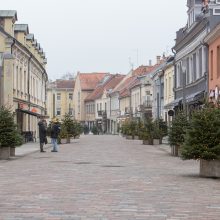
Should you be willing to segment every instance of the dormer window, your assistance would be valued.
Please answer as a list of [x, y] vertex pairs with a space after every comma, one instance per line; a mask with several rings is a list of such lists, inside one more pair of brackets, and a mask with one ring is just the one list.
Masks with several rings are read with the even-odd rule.
[[194, 10], [191, 10], [188, 14], [188, 27], [189, 27], [194, 23], [195, 19], [195, 15]]

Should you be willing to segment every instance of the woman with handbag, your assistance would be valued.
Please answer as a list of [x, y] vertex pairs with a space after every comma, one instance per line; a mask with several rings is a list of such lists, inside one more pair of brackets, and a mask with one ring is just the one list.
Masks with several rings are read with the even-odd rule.
[[47, 144], [47, 140], [46, 135], [47, 128], [46, 121], [42, 119], [41, 119], [39, 123], [38, 124], [39, 128], [39, 132], [40, 148], [40, 152], [46, 152], [43, 148], [45, 143], [46, 144]]

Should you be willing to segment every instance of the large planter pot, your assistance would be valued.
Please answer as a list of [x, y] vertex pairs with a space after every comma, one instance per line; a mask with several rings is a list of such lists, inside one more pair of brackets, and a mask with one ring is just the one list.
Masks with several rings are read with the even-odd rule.
[[160, 139], [153, 139], [153, 144], [156, 145], [160, 145]]
[[179, 157], [181, 153], [180, 152], [180, 146], [176, 146], [174, 145], [172, 146], [171, 147], [171, 155], [174, 156]]
[[128, 140], [132, 140], [134, 138], [131, 136], [127, 135], [126, 138]]
[[11, 157], [15, 157], [15, 147], [10, 147], [10, 155]]
[[143, 145], [149, 145], [149, 140], [143, 140]]
[[68, 137], [66, 140], [66, 143], [70, 143], [71, 141], [70, 137], [69, 139]]
[[134, 136], [134, 140], [139, 140], [139, 136]]
[[143, 145], [153, 145], [153, 140], [143, 140]]
[[67, 144], [67, 138], [61, 138], [61, 144]]
[[210, 161], [204, 160], [200, 160], [200, 175], [201, 177], [220, 178], [220, 160], [214, 160]]
[[0, 147], [0, 160], [5, 160], [9, 159], [10, 155], [10, 147]]

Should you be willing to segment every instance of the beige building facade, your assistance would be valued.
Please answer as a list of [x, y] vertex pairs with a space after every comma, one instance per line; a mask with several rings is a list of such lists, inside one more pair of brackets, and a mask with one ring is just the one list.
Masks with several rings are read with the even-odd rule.
[[76, 77], [75, 82], [74, 92], [73, 97], [73, 105], [75, 106], [75, 110], [74, 115], [76, 120], [82, 123], [85, 123], [86, 121], [86, 106], [85, 101], [88, 96], [92, 93], [98, 84], [108, 73], [81, 73], [79, 72]]
[[167, 123], [169, 125], [171, 124], [172, 118], [172, 117], [168, 115], [169, 110], [173, 110], [174, 92], [173, 87], [174, 89], [174, 67], [173, 62], [168, 62], [164, 70], [164, 119]]
[[27, 24], [16, 24], [17, 18], [17, 11], [10, 11], [0, 10], [0, 76], [1, 74], [0, 83], [0, 104], [11, 108], [15, 116], [15, 119], [21, 132], [32, 132], [37, 139], [38, 133], [38, 118], [45, 116], [46, 110], [46, 102], [45, 98], [46, 94], [46, 83], [48, 79], [45, 67], [47, 61], [42, 48], [35, 38], [34, 35], [29, 33], [29, 29]]

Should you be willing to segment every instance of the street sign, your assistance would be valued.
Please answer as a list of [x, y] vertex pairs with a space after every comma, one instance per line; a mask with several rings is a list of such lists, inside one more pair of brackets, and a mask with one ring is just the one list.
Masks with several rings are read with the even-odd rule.
[[169, 110], [168, 113], [168, 115], [172, 117], [173, 115], [174, 117], [174, 111], [173, 110]]

